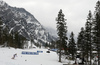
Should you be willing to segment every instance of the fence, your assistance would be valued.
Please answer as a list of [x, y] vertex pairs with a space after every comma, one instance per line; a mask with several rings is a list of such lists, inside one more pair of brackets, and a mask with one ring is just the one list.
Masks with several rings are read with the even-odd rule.
[[38, 55], [38, 53], [36, 52], [27, 52], [23, 51], [22, 54], [29, 55]]

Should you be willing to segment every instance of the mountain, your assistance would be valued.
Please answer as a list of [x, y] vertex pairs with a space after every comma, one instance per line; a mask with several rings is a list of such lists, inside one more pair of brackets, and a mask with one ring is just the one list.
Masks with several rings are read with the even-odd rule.
[[57, 37], [57, 31], [54, 29], [50, 27], [45, 27], [45, 28], [52, 36]]
[[49, 42], [55, 39], [51, 34], [50, 36], [50, 33], [45, 30], [45, 29], [33, 15], [28, 12], [23, 8], [18, 8], [9, 6], [8, 4], [3, 1], [0, 1], [0, 16], [2, 19], [4, 24], [8, 27], [9, 27], [9, 32], [14, 31], [14, 32], [18, 32], [23, 36], [29, 40], [31, 40], [31, 39], [35, 41], [35, 42], [42, 43], [42, 44], [46, 42]]

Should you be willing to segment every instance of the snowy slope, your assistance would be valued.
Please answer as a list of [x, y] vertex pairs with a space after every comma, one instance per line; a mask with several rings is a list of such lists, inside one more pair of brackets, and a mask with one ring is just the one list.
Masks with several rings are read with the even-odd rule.
[[[58, 54], [57, 56], [56, 52], [54, 52], [50, 51], [50, 53], [46, 53], [47, 49], [37, 49], [39, 48], [33, 49], [19, 49], [9, 48], [11, 49], [7, 48], [0, 48], [0, 65], [62, 65], [69, 62], [68, 60], [63, 60], [63, 62], [61, 63], [58, 62]], [[43, 53], [39, 53], [39, 55], [26, 55], [22, 54], [21, 55], [22, 51], [33, 52], [39, 51], [43, 51]], [[17, 53], [17, 57], [14, 58], [16, 59], [10, 59], [13, 57], [13, 53], [14, 54]]]

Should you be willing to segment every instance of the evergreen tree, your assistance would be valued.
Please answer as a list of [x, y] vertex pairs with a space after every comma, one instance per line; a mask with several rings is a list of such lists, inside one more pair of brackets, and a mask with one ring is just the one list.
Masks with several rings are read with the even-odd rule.
[[17, 32], [15, 34], [15, 47], [18, 48], [23, 48], [24, 44], [23, 44], [26, 39], [26, 38], [21, 35]]
[[3, 44], [3, 23], [0, 17], [0, 45]]
[[50, 47], [48, 43], [48, 47], [52, 48], [56, 48], [56, 42], [52, 40], [51, 43]]
[[48, 43], [46, 41], [45, 46], [46, 49], [48, 47]]
[[61, 62], [61, 50], [63, 47], [66, 52], [67, 44], [67, 40], [66, 42], [67, 38], [67, 35], [66, 37], [67, 32], [67, 28], [64, 16], [64, 13], [63, 15], [61, 8], [60, 11], [59, 11], [57, 19], [56, 18], [57, 24], [57, 28], [58, 34], [57, 32], [59, 39], [59, 44], [58, 42], [59, 46], [58, 45], [59, 49], [59, 62]]
[[7, 47], [8, 46], [8, 42], [9, 36], [8, 38], [9, 34], [9, 31], [7, 26], [5, 26], [3, 32], [3, 40]]
[[84, 46], [85, 38], [84, 39], [85, 31], [83, 27], [82, 27], [77, 39], [77, 44], [79, 52], [80, 51], [84, 50]]
[[18, 32], [14, 34], [15, 38], [14, 39], [14, 44], [15, 48], [19, 48], [20, 42], [19, 41], [19, 37]]
[[12, 32], [8, 34], [8, 46], [11, 47], [15, 47], [14, 37], [14, 33]]
[[95, 43], [98, 54], [98, 65], [100, 65], [100, 2], [99, 0], [96, 4], [96, 7], [94, 8], [96, 8], [94, 13], [94, 17], [95, 17], [93, 20], [93, 31], [92, 29], [93, 37], [93, 43]]
[[75, 56], [77, 48], [76, 50], [76, 44], [74, 38], [74, 33], [72, 31], [71, 33], [68, 46], [69, 50], [68, 50], [71, 55], [72, 53], [72, 58], [74, 61], [74, 56]]
[[[91, 54], [92, 54], [91, 52], [92, 52], [92, 36], [91, 36], [91, 28], [92, 28], [92, 14], [91, 14], [91, 11], [90, 10], [87, 18], [87, 21], [85, 25], [85, 50], [84, 49], [85, 52], [87, 57], [87, 62], [89, 57], [90, 57], [90, 65], [91, 65]], [[89, 56], [90, 55], [90, 56]]]
[[13, 30], [9, 32], [9, 27], [8, 27], [5, 25], [3, 23], [0, 17], [0, 45], [2, 45], [12, 47], [19, 48], [23, 48], [25, 40], [27, 39], [21, 35], [20, 36], [18, 32], [14, 32]]
[[81, 51], [81, 53], [82, 59], [85, 55], [85, 31], [83, 27], [82, 27], [77, 39], [77, 46], [79, 51]]
[[24, 48], [24, 44], [27, 39], [23, 36], [21, 35], [19, 35], [19, 39], [20, 45], [19, 43], [19, 48]]
[[34, 41], [33, 39], [29, 40], [31, 41], [31, 48], [32, 48]]

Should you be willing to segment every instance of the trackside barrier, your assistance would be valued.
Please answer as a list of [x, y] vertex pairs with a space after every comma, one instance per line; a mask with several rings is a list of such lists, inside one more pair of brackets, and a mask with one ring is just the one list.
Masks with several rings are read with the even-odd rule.
[[43, 51], [37, 51], [37, 53], [43, 53]]
[[28, 52], [22, 51], [22, 54], [29, 55], [38, 55], [38, 53], [36, 52]]
[[58, 52], [57, 51], [58, 49], [50, 49], [50, 51]]

